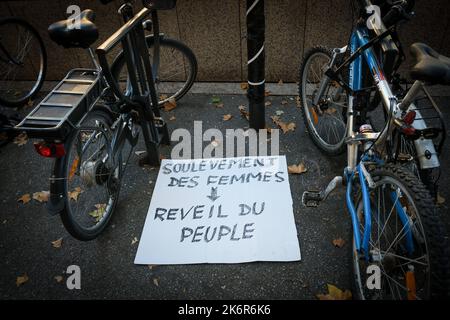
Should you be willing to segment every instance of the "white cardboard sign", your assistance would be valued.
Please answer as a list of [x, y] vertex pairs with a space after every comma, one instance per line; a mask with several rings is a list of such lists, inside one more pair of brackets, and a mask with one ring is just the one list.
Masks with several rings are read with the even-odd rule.
[[299, 245], [293, 212], [286, 160], [285, 156], [270, 156], [266, 157], [242, 157], [238, 158], [179, 160], [163, 160], [161, 166], [135, 259], [135, 264], [184, 264], [207, 263], [234, 263], [258, 261], [296, 261], [301, 259]]

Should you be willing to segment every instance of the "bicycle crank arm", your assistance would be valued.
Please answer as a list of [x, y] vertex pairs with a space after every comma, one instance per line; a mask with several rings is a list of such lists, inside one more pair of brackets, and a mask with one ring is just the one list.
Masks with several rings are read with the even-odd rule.
[[317, 207], [320, 203], [322, 201], [326, 200], [330, 193], [334, 190], [335, 190], [338, 185], [342, 183], [342, 176], [335, 176], [330, 182], [326, 188], [326, 189], [319, 192], [315, 191], [305, 191], [302, 196], [302, 202], [304, 206], [309, 207]]

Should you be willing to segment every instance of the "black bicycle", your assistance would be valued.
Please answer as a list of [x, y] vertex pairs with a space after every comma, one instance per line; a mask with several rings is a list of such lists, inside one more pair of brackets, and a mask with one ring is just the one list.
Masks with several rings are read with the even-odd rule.
[[[44, 44], [39, 34], [34, 27], [24, 20], [16, 17], [0, 18], [0, 105], [8, 107], [15, 107], [22, 106], [30, 100], [34, 98], [41, 88], [45, 78], [47, 65], [47, 57]], [[17, 86], [18, 81], [20, 81], [21, 87]]]
[[[149, 165], [160, 165], [159, 146], [170, 142], [167, 126], [160, 113], [160, 106], [145, 34], [148, 16], [157, 9], [172, 9], [175, 5], [175, 1], [143, 1], [144, 8], [135, 14], [131, 3], [125, 2], [119, 10], [125, 24], [96, 50], [98, 62], [90, 46], [98, 39], [98, 31], [94, 23], [95, 13], [91, 10], [85, 10], [80, 15], [80, 29], [69, 28], [73, 20], [64, 20], [51, 25], [49, 29], [50, 37], [59, 44], [69, 48], [88, 48], [97, 69], [72, 69], [49, 95], [17, 126], [18, 130], [26, 131], [30, 137], [42, 139], [34, 146], [41, 156], [55, 158], [54, 168], [50, 180], [50, 198], [47, 204], [50, 213], [60, 214], [64, 225], [71, 235], [80, 240], [91, 240], [97, 237], [108, 224], [118, 200], [122, 177], [133, 148], [137, 144], [140, 125], [145, 142], [147, 153], [144, 158]], [[127, 76], [130, 90], [126, 93], [113, 73], [109, 55], [120, 45], [122, 49], [122, 56], [128, 72]], [[103, 0], [102, 3], [107, 4], [112, 0]]]

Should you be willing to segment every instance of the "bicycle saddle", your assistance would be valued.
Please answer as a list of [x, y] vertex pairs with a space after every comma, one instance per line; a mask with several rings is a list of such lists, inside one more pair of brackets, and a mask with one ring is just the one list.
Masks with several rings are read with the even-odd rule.
[[415, 63], [410, 72], [412, 80], [418, 80], [433, 84], [450, 85], [450, 58], [443, 56], [425, 44], [421, 43], [415, 43], [411, 45], [410, 51], [416, 63]]
[[[78, 17], [60, 21], [52, 24], [48, 29], [49, 35], [52, 40], [58, 44], [63, 46], [66, 48], [89, 48], [99, 37], [98, 29], [94, 23], [95, 19], [95, 14], [93, 10], [89, 9], [82, 11]], [[76, 24], [79, 18], [79, 25]]]

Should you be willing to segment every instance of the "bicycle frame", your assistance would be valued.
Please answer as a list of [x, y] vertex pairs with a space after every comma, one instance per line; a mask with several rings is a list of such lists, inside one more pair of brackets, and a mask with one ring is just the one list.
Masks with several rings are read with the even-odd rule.
[[[376, 145], [382, 145], [390, 135], [389, 129], [396, 119], [401, 117], [402, 113], [396, 97], [393, 93], [385, 76], [375, 53], [372, 47], [367, 47], [361, 53], [354, 57], [354, 61], [350, 65], [349, 83], [351, 91], [349, 98], [347, 114], [347, 135], [348, 165], [344, 173], [347, 181], [346, 198], [346, 202], [351, 216], [356, 250], [360, 253], [363, 253], [367, 261], [372, 258], [369, 251], [369, 245], [372, 227], [371, 222], [372, 210], [369, 187], [374, 186], [370, 173], [365, 169], [364, 163], [382, 163], [382, 160], [377, 158], [374, 154], [364, 155], [358, 164], [358, 146], [359, 142], [364, 144], [370, 142]], [[383, 103], [388, 113], [392, 114], [388, 121], [390, 122], [382, 132], [374, 133], [354, 133], [354, 112], [353, 107], [355, 100], [355, 94], [363, 90], [362, 86], [363, 80], [362, 76], [363, 72], [363, 59], [367, 64], [382, 98]], [[399, 202], [399, 196], [396, 191], [391, 191], [391, 198], [394, 204], [395, 210], [405, 230], [406, 236], [407, 249], [410, 254], [414, 251], [414, 246], [408, 216]], [[355, 29], [352, 35], [350, 43], [350, 50], [352, 55], [356, 53], [358, 49], [369, 45], [369, 36], [367, 28], [360, 26]], [[364, 231], [362, 235], [359, 227], [360, 223], [353, 199], [353, 180], [358, 174], [361, 191], [364, 216]]]

